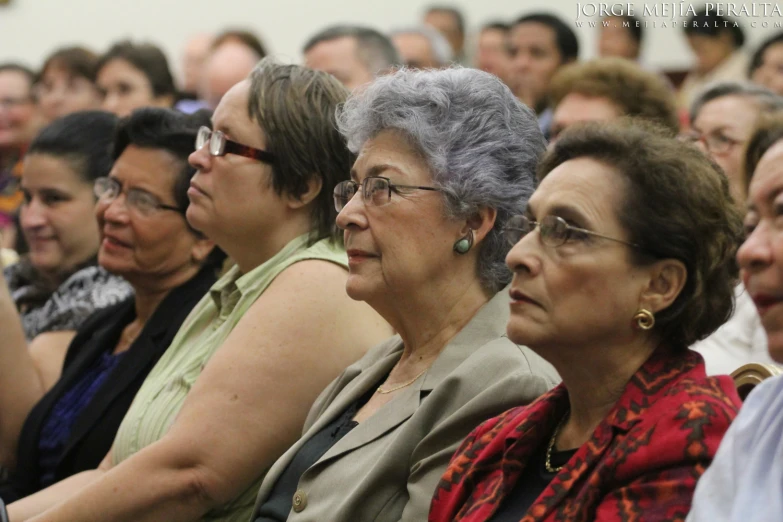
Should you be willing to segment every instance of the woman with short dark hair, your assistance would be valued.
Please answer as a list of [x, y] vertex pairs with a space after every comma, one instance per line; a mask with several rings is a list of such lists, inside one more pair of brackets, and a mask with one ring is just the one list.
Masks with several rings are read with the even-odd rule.
[[50, 121], [74, 112], [100, 108], [102, 100], [101, 94], [96, 85], [96, 68], [98, 61], [98, 56], [86, 48], [74, 46], [58, 49], [46, 59], [40, 71], [34, 88], [37, 102], [45, 119]]
[[[96, 256], [100, 241], [98, 227], [94, 217], [95, 199], [92, 188], [95, 179], [108, 174], [112, 167], [111, 146], [118, 119], [111, 114], [99, 111], [88, 111], [67, 116], [50, 124], [32, 142], [25, 157], [21, 187], [24, 197], [20, 212], [20, 227], [30, 249], [21, 262], [5, 269], [4, 274], [13, 301], [18, 311], [27, 340], [39, 344], [57, 344], [64, 350], [82, 323], [96, 310], [116, 303], [130, 294], [130, 287], [120, 278], [112, 275], [96, 264]], [[61, 356], [53, 361], [62, 361]]]
[[[0, 492], [5, 502], [23, 497], [79, 472], [96, 468], [110, 448], [120, 423], [142, 382], [170, 343], [188, 313], [214, 282], [224, 255], [198, 233], [188, 228], [184, 215], [187, 187], [194, 171], [186, 162], [198, 127], [209, 121], [208, 115], [189, 117], [165, 109], [142, 109], [119, 123], [112, 153], [104, 164], [89, 164], [85, 167], [94, 178], [90, 191], [99, 199], [89, 209], [97, 218], [100, 245], [97, 258], [102, 271], [127, 278], [136, 294], [87, 317], [64, 353], [29, 351], [11, 335], [5, 340], [0, 358], [0, 376], [3, 382], [0, 397], [0, 453], [4, 465], [13, 471], [10, 482]], [[57, 187], [44, 189], [28, 184], [29, 206], [38, 204], [38, 198], [55, 199]], [[1, 330], [13, 335], [18, 329], [4, 322]], [[0, 307], [8, 296], [0, 282]], [[89, 118], [90, 113], [77, 113], [65, 119]], [[113, 123], [115, 119], [108, 113], [98, 113]], [[59, 141], [60, 146], [69, 151], [67, 139]], [[95, 147], [107, 146], [104, 140], [96, 140]], [[73, 227], [86, 227], [91, 223], [77, 222]], [[42, 248], [33, 240], [34, 254]], [[32, 168], [42, 168], [31, 161]]]
[[129, 41], [124, 41], [115, 44], [99, 58], [96, 67], [97, 84], [103, 96], [103, 109], [114, 113], [121, 117], [129, 115], [133, 110], [143, 107], [152, 107], [171, 108], [177, 100], [177, 90], [165, 55], [159, 47], [149, 43], [136, 43]]
[[720, 170], [689, 146], [638, 125], [590, 124], [566, 131], [538, 168], [540, 183], [523, 215], [510, 220], [506, 236], [514, 245], [506, 259], [515, 276], [511, 286], [511, 317], [506, 328], [510, 340], [525, 344], [555, 366], [564, 382], [533, 404], [512, 409], [478, 427], [458, 449], [436, 492], [429, 518], [430, 522], [523, 520], [528, 521], [620, 520], [673, 521], [685, 518], [697, 478], [710, 463], [722, 437], [740, 405], [730, 377], [707, 377], [701, 357], [687, 347], [715, 330], [731, 313], [737, 268], [733, 258], [742, 233], [740, 215], [729, 195], [727, 182]]

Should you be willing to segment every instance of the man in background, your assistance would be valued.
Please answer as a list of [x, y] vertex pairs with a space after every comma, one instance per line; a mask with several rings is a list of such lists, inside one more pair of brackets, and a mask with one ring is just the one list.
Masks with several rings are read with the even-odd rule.
[[557, 71], [562, 67], [577, 60], [579, 51], [579, 44], [575, 34], [568, 25], [558, 18], [548, 13], [534, 13], [519, 18], [512, 26], [509, 40], [512, 57], [512, 81], [518, 98], [537, 113], [541, 130], [548, 137], [552, 114], [548, 104], [548, 98], [550, 82]]
[[436, 30], [428, 26], [422, 26], [392, 31], [391, 39], [400, 55], [402, 62], [409, 67], [420, 69], [437, 69], [451, 65], [453, 53], [450, 45], [444, 36]]
[[245, 79], [255, 66], [268, 53], [258, 37], [249, 31], [241, 30], [227, 30], [216, 37], [206, 60], [203, 73], [200, 80], [199, 97], [209, 108], [214, 109], [227, 91], [236, 84]]
[[182, 55], [181, 68], [182, 80], [180, 86], [180, 90], [184, 97], [191, 99], [196, 99], [200, 79], [205, 62], [210, 52], [214, 36], [203, 32], [193, 35], [186, 41]]
[[434, 5], [427, 8], [423, 20], [424, 24], [434, 28], [444, 36], [451, 46], [454, 61], [463, 65], [467, 65], [465, 53], [466, 33], [465, 22], [463, 14], [456, 8], [452, 6], [438, 5]]
[[328, 27], [311, 37], [304, 46], [305, 65], [313, 69], [324, 71], [334, 76], [350, 90], [371, 81], [377, 76], [386, 72], [401, 64], [399, 55], [393, 43], [388, 37], [373, 29], [359, 26], [341, 25]]
[[478, 36], [477, 49], [475, 57], [475, 67], [486, 72], [496, 75], [513, 90], [515, 89], [511, 82], [511, 67], [512, 61], [509, 46], [510, 25], [502, 22], [492, 22], [483, 26]]

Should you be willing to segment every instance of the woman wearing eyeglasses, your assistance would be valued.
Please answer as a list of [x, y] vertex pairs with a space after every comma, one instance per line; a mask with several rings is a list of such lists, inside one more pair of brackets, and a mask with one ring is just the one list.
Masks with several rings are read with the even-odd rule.
[[[776, 522], [783, 519], [781, 456], [781, 443], [783, 432], [783, 376], [774, 376], [755, 387], [744, 403], [738, 416], [724, 438], [713, 463], [698, 483], [688, 522]], [[783, 316], [781, 312], [781, 297], [783, 293], [783, 236], [780, 232], [780, 213], [783, 190], [783, 113], [779, 113], [761, 121], [749, 141], [745, 163], [749, 186], [749, 202], [745, 219], [746, 239], [737, 254], [743, 281], [758, 308], [769, 342], [769, 355], [783, 365]]]
[[[38, 258], [72, 251], [76, 243], [71, 236], [95, 234], [101, 272], [126, 277], [136, 294], [91, 315], [78, 329], [65, 351], [28, 354], [19, 329], [6, 324], [0, 357], [0, 418], [3, 464], [13, 470], [10, 482], [0, 492], [6, 502], [23, 497], [81, 471], [97, 468], [110, 448], [117, 429], [142, 382], [168, 346], [191, 309], [216, 280], [216, 272], [224, 256], [209, 241], [189, 227], [184, 217], [187, 186], [194, 171], [187, 162], [198, 127], [209, 121], [208, 115], [186, 116], [165, 109], [140, 110], [119, 124], [113, 146], [114, 165], [108, 157], [103, 171], [100, 163], [90, 164], [90, 171], [99, 175], [87, 194], [71, 192], [64, 173], [52, 157], [28, 155], [31, 178], [24, 183], [28, 201], [23, 212], [36, 212], [38, 220], [49, 219], [50, 227], [41, 229], [30, 244]], [[109, 118], [110, 126], [94, 137], [94, 146], [110, 154], [116, 119], [100, 112], [88, 119], [99, 133], [101, 118]], [[80, 201], [90, 212], [75, 212]], [[5, 288], [0, 288], [0, 300], [7, 299]], [[34, 218], [26, 215], [23, 222], [32, 224]], [[87, 301], [71, 303], [77, 307], [88, 305]], [[47, 245], [44, 233], [54, 236]], [[97, 290], [85, 285], [87, 295]]]
[[131, 288], [125, 281], [97, 265], [96, 257], [100, 240], [94, 213], [93, 180], [109, 173], [112, 163], [110, 147], [118, 119], [109, 113], [93, 111], [72, 115], [53, 122], [34, 139], [25, 158], [21, 189], [24, 197], [20, 212], [20, 225], [30, 251], [19, 263], [6, 267], [0, 280], [0, 333], [22, 329], [22, 338], [15, 342], [5, 338], [0, 344], [0, 381], [9, 394], [0, 394], [0, 459], [6, 466], [12, 460], [20, 428], [30, 408], [59, 376], [66, 350], [76, 332], [92, 313], [122, 301], [131, 294]]
[[[348, 260], [334, 224], [333, 188], [348, 176], [352, 157], [335, 125], [335, 109], [349, 94], [337, 80], [325, 73], [266, 60], [224, 96], [212, 117], [214, 132], [204, 128], [199, 134], [189, 161], [198, 171], [188, 185], [188, 222], [220, 246], [236, 262], [196, 306], [138, 392], [100, 469], [79, 474], [10, 506], [9, 512], [14, 522], [34, 517], [37, 521], [192, 520], [248, 521], [263, 473], [298, 438], [307, 413], [318, 394], [342, 370], [391, 333], [387, 324], [367, 304], [351, 300], [345, 292]], [[129, 237], [122, 234], [107, 234], [107, 242], [118, 264], [136, 262], [125, 247]], [[123, 183], [123, 191], [143, 186]]]
[[442, 478], [432, 504], [429, 522], [476, 521], [634, 521], [667, 522], [683, 520], [688, 512], [696, 481], [708, 466], [740, 403], [730, 377], [707, 377], [701, 357], [687, 346], [715, 330], [730, 315], [737, 268], [733, 260], [742, 232], [740, 214], [730, 198], [725, 176], [695, 149], [638, 125], [634, 124], [592, 124], [566, 131], [538, 167], [539, 184], [523, 215], [511, 219], [506, 232], [513, 246], [506, 260], [513, 273], [508, 339], [528, 346], [555, 366], [564, 382], [532, 405], [514, 408], [482, 424], [462, 444]]
[[749, 139], [755, 124], [761, 114], [783, 109], [783, 98], [765, 88], [748, 83], [728, 82], [720, 82], [711, 85], [698, 95], [690, 108], [690, 120], [691, 132], [683, 136], [701, 145], [703, 151], [713, 159], [723, 170], [729, 179], [732, 195], [737, 202], [744, 202], [747, 195], [742, 166], [744, 146]]
[[511, 215], [521, 212], [533, 188], [533, 169], [545, 145], [534, 116], [495, 76], [475, 70], [454, 69], [439, 71], [402, 71], [378, 79], [348, 99], [338, 121], [351, 149], [359, 153], [349, 179], [337, 185], [333, 197], [349, 258], [348, 295], [371, 305], [400, 334], [372, 349], [364, 358], [346, 369], [321, 395], [308, 415], [302, 438], [273, 465], [262, 484], [252, 521], [424, 521], [438, 480], [461, 440], [480, 422], [516, 404], [531, 402], [559, 381], [553, 369], [535, 353], [504, 338], [508, 297], [503, 290], [512, 276], [502, 261], [509, 248], [500, 231]]
[[[755, 123], [761, 114], [783, 109], [783, 98], [762, 87], [734, 82], [721, 82], [713, 85], [700, 94], [691, 108], [691, 132], [684, 137], [689, 141], [699, 144], [701, 150], [717, 163], [728, 177], [732, 194], [737, 204], [744, 208], [747, 195], [745, 175], [742, 168], [744, 151]], [[728, 374], [745, 364], [753, 362], [774, 363], [767, 353], [767, 340], [757, 312], [743, 285], [739, 283], [735, 289], [736, 306], [731, 318], [712, 335], [692, 347], [704, 356], [709, 374]]]

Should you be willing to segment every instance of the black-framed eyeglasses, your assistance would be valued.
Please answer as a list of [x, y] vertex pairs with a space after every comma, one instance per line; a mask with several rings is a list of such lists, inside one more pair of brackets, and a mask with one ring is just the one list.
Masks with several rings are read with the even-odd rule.
[[388, 177], [376, 176], [368, 176], [362, 180], [361, 184], [351, 180], [342, 181], [336, 185], [333, 193], [336, 211], [340, 212], [344, 207], [354, 196], [358, 192], [360, 185], [362, 189], [361, 193], [365, 203], [375, 206], [383, 206], [389, 203], [391, 199], [392, 192], [400, 193], [399, 189], [408, 190], [418, 190], [441, 191], [440, 188], [429, 186], [420, 186], [393, 184]]
[[732, 147], [740, 145], [745, 141], [726, 136], [722, 131], [707, 133], [702, 133], [695, 130], [691, 130], [678, 136], [680, 140], [690, 144], [695, 144], [698, 142], [702, 142], [709, 152], [717, 154], [723, 154], [729, 151]]
[[198, 131], [195, 144], [196, 150], [200, 150], [205, 144], [209, 144], [208, 151], [212, 156], [223, 156], [229, 153], [257, 160], [265, 163], [272, 164], [275, 160], [275, 156], [270, 152], [241, 144], [228, 139], [222, 131], [214, 131], [203, 125]]
[[622, 240], [603, 235], [589, 230], [569, 225], [563, 218], [552, 215], [545, 216], [539, 223], [521, 215], [511, 217], [503, 230], [506, 239], [514, 247], [523, 237], [538, 227], [541, 240], [545, 245], [556, 247], [560, 246], [571, 240], [584, 240], [588, 236], [593, 236], [627, 245], [639, 249], [639, 245]]
[[[135, 211], [141, 215], [147, 217], [161, 210], [169, 210], [184, 215], [186, 211], [177, 207], [163, 204], [153, 195], [143, 190], [133, 188], [125, 191], [127, 207]], [[101, 203], [110, 203], [116, 199], [123, 191], [121, 183], [115, 179], [110, 177], [100, 177], [95, 180], [94, 185], [94, 193]]]

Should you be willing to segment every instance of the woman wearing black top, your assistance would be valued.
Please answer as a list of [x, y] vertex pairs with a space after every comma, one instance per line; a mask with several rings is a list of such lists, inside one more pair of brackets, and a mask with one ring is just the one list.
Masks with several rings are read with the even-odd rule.
[[[194, 171], [187, 163], [197, 129], [208, 122], [208, 114], [185, 116], [166, 109], [142, 109], [121, 122], [114, 144], [115, 164], [108, 176], [95, 181], [95, 193], [98, 198], [96, 213], [101, 234], [98, 261], [104, 268], [127, 279], [135, 290], [135, 296], [90, 318], [69, 346], [61, 378], [50, 390], [40, 389], [35, 402], [29, 402], [28, 414], [23, 427], [15, 433], [3, 433], [3, 453], [17, 457], [7, 459], [5, 465], [16, 466], [11, 485], [1, 493], [5, 501], [27, 495], [82, 470], [95, 468], [108, 452], [117, 429], [138, 388], [172, 340], [190, 310], [215, 281], [216, 270], [223, 258], [222, 253], [213, 249], [213, 244], [188, 226], [184, 218], [189, 182]], [[9, 299], [5, 285], [0, 284], [0, 300]], [[21, 329], [9, 333], [21, 337]]]

